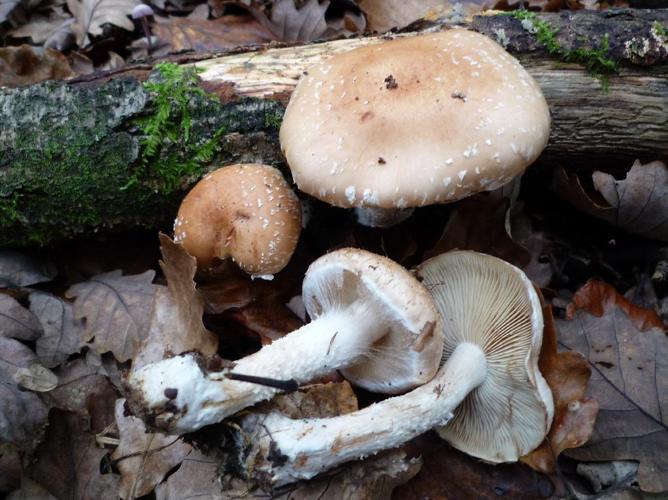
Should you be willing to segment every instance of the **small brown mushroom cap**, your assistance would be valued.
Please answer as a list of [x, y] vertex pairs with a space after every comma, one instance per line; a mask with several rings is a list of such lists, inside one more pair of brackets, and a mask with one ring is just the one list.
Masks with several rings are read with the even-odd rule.
[[199, 266], [209, 266], [214, 258], [225, 259], [229, 257], [245, 272], [258, 275], [272, 274], [281, 270], [289, 261], [296, 247], [301, 229], [301, 213], [299, 200], [279, 171], [273, 167], [257, 164], [238, 164], [221, 168], [206, 175], [192, 189], [183, 200], [174, 223], [174, 241], [182, 244], [186, 251], [197, 258]]
[[547, 143], [550, 125], [549, 109], [539, 87], [518, 61], [492, 40], [482, 35], [461, 29], [452, 29], [448, 31], [398, 39], [353, 50], [326, 60], [303, 75], [293, 94], [285, 114], [280, 133], [281, 145], [299, 189], [326, 202], [343, 207], [405, 208], [457, 200], [477, 192], [496, 189], [523, 172], [539, 155]]
[[444, 359], [448, 359], [454, 350], [463, 343], [474, 344], [482, 350], [486, 359], [487, 373], [483, 382], [470, 392], [454, 412], [454, 417], [447, 425], [436, 429], [440, 436], [462, 451], [492, 463], [515, 461], [539, 445], [549, 430], [554, 412], [552, 392], [537, 367], [543, 332], [543, 322], [540, 302], [532, 283], [522, 271], [496, 257], [469, 251], [453, 251], [430, 259], [419, 266], [417, 275], [432, 294], [438, 306], [445, 325]]

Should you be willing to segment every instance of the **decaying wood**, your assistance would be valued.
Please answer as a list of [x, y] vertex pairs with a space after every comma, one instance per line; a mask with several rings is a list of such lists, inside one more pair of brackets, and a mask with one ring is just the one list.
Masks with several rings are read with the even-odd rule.
[[[540, 83], [553, 115], [553, 129], [544, 158], [570, 164], [614, 161], [621, 164], [635, 160], [668, 159], [668, 26], [668, 10], [624, 10], [606, 12], [569, 12], [537, 15], [557, 31], [556, 40], [565, 52], [580, 48], [598, 49], [608, 40], [607, 56], [619, 62], [619, 72], [610, 76], [608, 90], [579, 63], [564, 63], [548, 53], [537, 39], [534, 27], [507, 15], [478, 16], [469, 21], [441, 20], [416, 24], [404, 33], [287, 47], [256, 47], [218, 56], [182, 56], [178, 59], [198, 66], [205, 87], [222, 98], [220, 103], [203, 100], [193, 102], [193, 140], [207, 141], [218, 129], [225, 128], [215, 160], [216, 165], [239, 161], [253, 161], [281, 165], [276, 131], [284, 106], [299, 76], [308, 66], [331, 55], [419, 31], [445, 29], [459, 23], [490, 36], [506, 46]], [[111, 73], [60, 83], [51, 82], [26, 88], [0, 90], [0, 235], [0, 244], [43, 243], [85, 231], [163, 226], [174, 215], [180, 192], [164, 193], [157, 179], [127, 187], [141, 154], [141, 132], [135, 120], [152, 112], [153, 101], [141, 84], [151, 66], [144, 63]], [[192, 176], [181, 179], [184, 189], [197, 178]]]

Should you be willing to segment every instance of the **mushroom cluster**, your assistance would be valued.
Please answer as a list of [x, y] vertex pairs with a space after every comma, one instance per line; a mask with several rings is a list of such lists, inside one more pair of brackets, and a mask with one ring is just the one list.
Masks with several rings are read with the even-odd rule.
[[[458, 449], [491, 463], [514, 461], [540, 444], [550, 427], [554, 411], [551, 392], [537, 366], [543, 327], [540, 303], [532, 284], [522, 271], [494, 257], [469, 251], [454, 251], [426, 261], [413, 274], [391, 260], [363, 250], [344, 247], [314, 260], [303, 278], [302, 297], [310, 323], [246, 357], [214, 369], [195, 353], [186, 353], [133, 370], [128, 377], [131, 405], [164, 431], [182, 434], [215, 423], [284, 389], [309, 383], [337, 370], [358, 387], [394, 396], [348, 415], [324, 419], [293, 420], [275, 411], [263, 416], [247, 461], [273, 487], [313, 476], [343, 462], [392, 448], [432, 428]], [[410, 215], [412, 207], [454, 201], [481, 191], [493, 190], [512, 180], [536, 159], [548, 142], [550, 111], [535, 81], [514, 58], [487, 37], [460, 28], [442, 32], [399, 39], [337, 55], [304, 73], [292, 96], [280, 130], [280, 143], [297, 186], [308, 194], [339, 207], [357, 207], [359, 222], [375, 226], [390, 225]], [[270, 275], [284, 268], [296, 246], [300, 228], [300, 202], [276, 168], [256, 164], [227, 166], [204, 177], [184, 199], [174, 225], [175, 239], [204, 267], [219, 259], [229, 258], [252, 275]]]
[[333, 56], [304, 73], [291, 97], [280, 130], [281, 146], [299, 190], [341, 208], [358, 207], [359, 222], [374, 226], [390, 225], [411, 214], [409, 208], [454, 201], [478, 192], [496, 189], [522, 173], [539, 155], [547, 143], [550, 126], [549, 109], [539, 87], [518, 61], [488, 37], [462, 29], [397, 39]]
[[[431, 429], [456, 448], [491, 463], [515, 461], [538, 446], [549, 430], [554, 412], [552, 394], [538, 367], [538, 357], [542, 341], [543, 321], [540, 302], [531, 282], [522, 271], [495, 257], [468, 251], [455, 251], [437, 256], [418, 266], [417, 275], [434, 296], [445, 325], [444, 364], [432, 380], [408, 393], [388, 399], [352, 413], [333, 418], [294, 420], [275, 412], [263, 417], [259, 438], [254, 442], [253, 469], [275, 486], [312, 477], [343, 462], [364, 457], [399, 445]], [[279, 461], [271, 459], [277, 456], [284, 457]]]

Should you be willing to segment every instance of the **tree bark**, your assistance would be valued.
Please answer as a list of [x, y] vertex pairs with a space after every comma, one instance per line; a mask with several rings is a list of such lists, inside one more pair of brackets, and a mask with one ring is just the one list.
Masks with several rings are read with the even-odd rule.
[[[283, 109], [299, 76], [310, 65], [333, 54], [430, 29], [443, 29], [459, 23], [494, 38], [516, 56], [540, 84], [552, 111], [553, 128], [544, 159], [573, 165], [612, 162], [622, 166], [639, 157], [643, 161], [668, 158], [668, 10], [621, 10], [617, 11], [545, 13], [523, 23], [512, 16], [502, 14], [479, 16], [467, 21], [448, 19], [416, 23], [402, 33], [301, 45], [246, 48], [215, 57], [211, 54], [178, 56], [176, 62], [193, 64], [201, 70], [202, 87], [218, 96], [220, 101], [201, 97], [192, 99], [188, 108], [192, 117], [192, 138], [203, 144], [215, 137], [216, 149], [212, 166], [240, 162], [261, 162], [284, 167], [278, 146], [277, 134]], [[151, 64], [139, 64], [106, 74], [89, 76], [66, 82], [48, 82], [21, 89], [0, 89], [0, 246], [49, 242], [87, 232], [105, 232], [136, 227], [164, 227], [176, 212], [180, 195], [210, 166], [202, 165], [188, 175], [181, 175], [176, 189], [165, 189], [166, 181], [153, 173], [155, 164], [144, 165], [149, 175], [128, 186], [142, 160], [142, 132], [136, 121], [155, 112], [155, 99], [141, 84], [151, 71]], [[581, 64], [560, 60], [577, 49], [604, 49], [600, 55], [617, 61], [615, 74], [595, 77]], [[559, 53], [549, 53], [535, 32], [539, 22], [544, 20], [555, 33]], [[175, 146], [168, 141], [163, 146], [162, 162]]]

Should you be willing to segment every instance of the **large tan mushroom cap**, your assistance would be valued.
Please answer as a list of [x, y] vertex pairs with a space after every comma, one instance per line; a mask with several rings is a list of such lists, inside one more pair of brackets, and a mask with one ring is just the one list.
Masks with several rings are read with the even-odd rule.
[[276, 273], [286, 265], [295, 250], [301, 229], [301, 213], [299, 200], [279, 171], [271, 166], [255, 164], [239, 164], [221, 168], [207, 175], [198, 182], [183, 200], [174, 224], [174, 241], [180, 242], [189, 253], [197, 258], [199, 266], [208, 266], [215, 257], [221, 259], [232, 258], [240, 268], [249, 273], [262, 275]]
[[299, 189], [322, 200], [341, 207], [403, 208], [457, 200], [476, 192], [495, 189], [517, 176], [537, 158], [547, 143], [550, 125], [549, 109], [538, 85], [514, 58], [488, 37], [462, 29], [395, 40], [354, 50], [328, 59], [302, 76], [287, 108], [280, 133], [281, 144]]
[[445, 324], [444, 360], [448, 358], [457, 346], [463, 343], [476, 344], [484, 353], [487, 365], [487, 374], [484, 381], [467, 396], [454, 412], [454, 416], [448, 425], [437, 429], [438, 433], [455, 447], [469, 454], [493, 463], [517, 460], [540, 444], [550, 427], [554, 411], [552, 394], [537, 365], [542, 338], [543, 324], [540, 302], [530, 280], [517, 268], [495, 257], [468, 251], [458, 251], [439, 255], [420, 265], [417, 273], [434, 297]]

